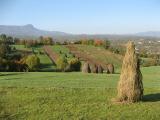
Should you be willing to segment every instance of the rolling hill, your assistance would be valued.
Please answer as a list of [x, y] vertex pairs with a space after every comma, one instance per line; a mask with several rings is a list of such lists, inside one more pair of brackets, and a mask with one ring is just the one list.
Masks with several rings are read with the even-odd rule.
[[4, 34], [17, 37], [32, 37], [47, 36], [53, 36], [51, 37], [56, 36], [64, 36], [68, 35], [67, 33], [56, 31], [47, 31], [38, 29], [33, 26], [34, 25], [29, 24], [28, 25], [20, 26], [15, 26], [7, 25], [9, 26], [4, 25], [0, 25], [0, 34]]

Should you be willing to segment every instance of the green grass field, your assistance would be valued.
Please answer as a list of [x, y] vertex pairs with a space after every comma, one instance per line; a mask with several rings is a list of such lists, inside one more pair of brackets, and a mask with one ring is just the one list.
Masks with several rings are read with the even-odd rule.
[[119, 77], [119, 74], [115, 74], [111, 75], [107, 74], [85, 74], [77, 72], [71, 73], [40, 72], [22, 73], [0, 73], [0, 119], [5, 120], [11, 120], [9, 119], [18, 120], [26, 119], [29, 120], [50, 120], [54, 119], [63, 120], [61, 119], [68, 120], [159, 120], [160, 118], [160, 80], [160, 67], [147, 67], [142, 69], [143, 76], [144, 82], [144, 92], [145, 96], [143, 101], [138, 103], [121, 105], [119, 104], [113, 104], [110, 100], [116, 96], [116, 88]]

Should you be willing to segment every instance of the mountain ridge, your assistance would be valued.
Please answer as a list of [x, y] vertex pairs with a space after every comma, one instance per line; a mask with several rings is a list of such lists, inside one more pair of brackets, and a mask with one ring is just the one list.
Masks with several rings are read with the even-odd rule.
[[29, 24], [21, 26], [13, 25], [0, 25], [0, 34], [4, 34], [17, 37], [32, 37], [47, 36], [52, 36], [50, 37], [59, 36], [63, 36], [68, 35], [68, 33], [56, 31], [51, 31], [43, 30], [35, 28], [32, 24]]
[[96, 37], [101, 38], [106, 38], [116, 36], [126, 37], [130, 36], [134, 37], [132, 36], [139, 37], [156, 37], [160, 38], [160, 31], [154, 31], [140, 32], [133, 34], [73, 34], [57, 31], [50, 31], [39, 29], [35, 27], [31, 24], [26, 24], [28, 25], [17, 26], [19, 25], [0, 25], [0, 34], [5, 34], [11, 36], [23, 38], [28, 37], [32, 37], [36, 38], [40, 36], [48, 36], [56, 38], [63, 38], [63, 39], [67, 38], [71, 39], [73, 38], [75, 39], [81, 37], [83, 38], [87, 37], [91, 38], [95, 37], [96, 39]]

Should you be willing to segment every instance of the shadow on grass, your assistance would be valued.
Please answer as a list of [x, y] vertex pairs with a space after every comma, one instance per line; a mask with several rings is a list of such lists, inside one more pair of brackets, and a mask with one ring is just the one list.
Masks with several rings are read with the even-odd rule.
[[1, 76], [6, 76], [15, 75], [24, 74], [24, 72], [13, 72], [5, 73], [1, 72], [0, 75]]
[[152, 94], [144, 95], [143, 100], [145, 102], [156, 102], [160, 101], [160, 93], [154, 93], [156, 94]]
[[17, 80], [22, 78], [5, 78], [2, 80]]
[[40, 67], [43, 68], [48, 68], [52, 66], [56, 66], [52, 64], [41, 64]]

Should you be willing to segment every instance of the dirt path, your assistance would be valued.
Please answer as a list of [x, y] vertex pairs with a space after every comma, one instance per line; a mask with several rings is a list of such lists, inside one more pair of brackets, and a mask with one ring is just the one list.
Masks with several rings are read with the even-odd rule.
[[53, 51], [51, 47], [47, 45], [46, 44], [43, 48], [45, 52], [49, 57], [53, 63], [54, 64], [56, 64], [56, 62], [59, 57], [59, 55]]

